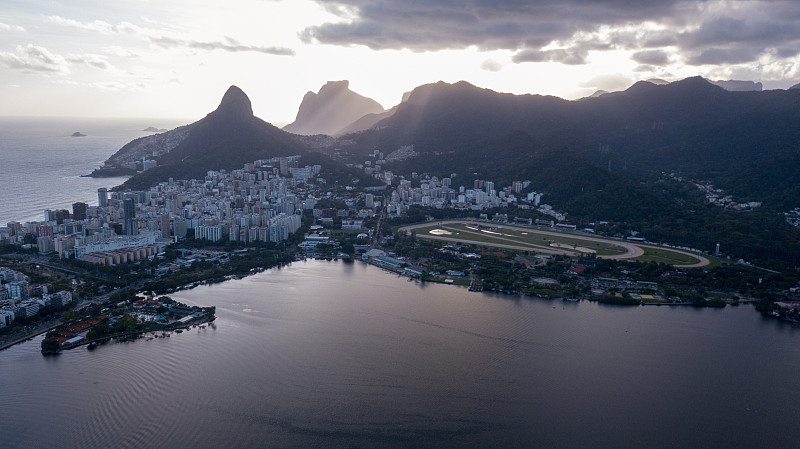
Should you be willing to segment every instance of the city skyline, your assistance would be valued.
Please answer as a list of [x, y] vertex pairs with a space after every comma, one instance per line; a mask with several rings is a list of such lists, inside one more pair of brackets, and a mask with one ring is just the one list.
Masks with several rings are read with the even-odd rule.
[[787, 88], [800, 81], [800, 63], [795, 61], [800, 45], [800, 5], [783, 1], [691, 1], [627, 2], [618, 0], [550, 2], [440, 2], [336, 0], [294, 1], [238, 1], [224, 7], [213, 2], [152, 2], [143, 0], [110, 4], [90, 1], [63, 3], [11, 1], [0, 14], [0, 94], [5, 100], [0, 115], [103, 117], [139, 117], [197, 119], [217, 103], [220, 93], [233, 83], [253, 97], [256, 115], [280, 126], [293, 120], [305, 91], [316, 91], [328, 80], [349, 79], [352, 90], [374, 99], [387, 108], [399, 103], [402, 93], [422, 84], [439, 81], [454, 82], [462, 80], [497, 91], [555, 95], [572, 99], [592, 94], [596, 89], [621, 90], [640, 79], [659, 78], [672, 81], [697, 74], [711, 79], [738, 79], [762, 82], [765, 89]]

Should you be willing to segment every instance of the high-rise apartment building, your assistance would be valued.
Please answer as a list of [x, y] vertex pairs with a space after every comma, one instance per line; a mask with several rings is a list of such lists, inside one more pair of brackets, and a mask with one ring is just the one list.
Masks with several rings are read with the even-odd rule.
[[125, 235], [138, 235], [138, 223], [136, 219], [135, 210], [135, 203], [134, 198], [128, 197], [123, 199], [123, 208], [124, 230]]
[[98, 191], [98, 206], [101, 207], [107, 207], [108, 205], [108, 192], [106, 188], [99, 188]]
[[83, 202], [77, 202], [72, 204], [72, 218], [75, 220], [86, 220], [87, 216], [88, 205]]

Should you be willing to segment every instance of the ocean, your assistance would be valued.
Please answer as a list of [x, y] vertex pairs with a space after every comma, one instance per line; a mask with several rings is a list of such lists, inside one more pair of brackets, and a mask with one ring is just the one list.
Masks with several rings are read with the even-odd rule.
[[[80, 201], [97, 205], [97, 189], [103, 187], [111, 188], [125, 181], [125, 177], [103, 178], [82, 177], [101, 165], [110, 156], [131, 140], [151, 134], [142, 130], [149, 126], [171, 129], [190, 121], [144, 119], [89, 119], [67, 118], [18, 118], [0, 117], [0, 227], [11, 221], [27, 221], [42, 220], [44, 209], [70, 209], [73, 203]], [[71, 137], [74, 132], [81, 132], [86, 137]]]

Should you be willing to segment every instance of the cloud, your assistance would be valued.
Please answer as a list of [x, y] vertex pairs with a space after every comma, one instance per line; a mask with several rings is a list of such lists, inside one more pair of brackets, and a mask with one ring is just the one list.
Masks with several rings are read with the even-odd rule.
[[300, 36], [306, 43], [314, 40], [324, 43], [341, 45], [360, 44], [374, 49], [407, 48], [417, 51], [462, 48], [474, 45], [483, 49], [503, 49], [542, 48], [552, 41], [568, 39], [580, 31], [594, 31], [601, 25], [616, 25], [668, 16], [680, 0], [565, 0], [557, 2], [542, 0], [510, 0], [500, 2], [493, 0], [316, 0], [331, 12], [340, 16], [342, 20], [309, 27], [301, 31]]
[[742, 18], [737, 18], [725, 16], [716, 18], [703, 22], [699, 28], [679, 35], [679, 44], [684, 48], [700, 48], [704, 47], [737, 44], [743, 44], [747, 46], [754, 46], [769, 47], [775, 44], [800, 40], [800, 22], [792, 21], [769, 20], [760, 17]]
[[107, 54], [112, 56], [131, 59], [138, 58], [141, 56], [140, 53], [124, 48], [120, 46], [107, 46], [102, 48], [102, 51]]
[[146, 85], [140, 81], [124, 81], [118, 80], [112, 81], [84, 82], [68, 79], [61, 79], [56, 82], [57, 84], [73, 86], [87, 87], [101, 90], [112, 91], [138, 91], [146, 88]]
[[295, 54], [294, 50], [283, 47], [269, 47], [244, 45], [227, 36], [224, 41], [202, 41], [179, 39], [163, 36], [159, 37], [151, 37], [150, 41], [154, 44], [163, 48], [170, 48], [181, 47], [206, 50], [222, 50], [230, 52], [256, 52], [275, 55], [286, 55], [291, 56]]
[[644, 73], [653, 72], [657, 71], [658, 68], [654, 66], [648, 65], [644, 64], [646, 65], [639, 65], [633, 69], [634, 72], [639, 73]]
[[635, 52], [633, 59], [645, 65], [663, 66], [681, 60], [689, 60], [690, 64], [705, 61], [722, 64], [734, 61], [751, 62], [776, 48], [784, 54], [792, 53], [789, 49], [800, 48], [800, 2], [780, 0], [563, 0], [556, 2], [544, 0], [314, 0], [340, 19], [304, 28], [298, 33], [302, 42], [338, 45], [363, 45], [376, 50], [391, 49], [409, 49], [415, 51], [432, 51], [475, 47], [482, 50], [504, 49], [517, 52], [513, 60], [518, 63], [551, 61], [566, 64], [585, 64], [590, 46]]
[[536, 50], [524, 50], [519, 52], [512, 57], [512, 61], [516, 63], [529, 62], [557, 62], [568, 65], [582, 65], [587, 63], [587, 57], [588, 53], [585, 49], [579, 48], [570, 48], [566, 49]]
[[52, 53], [45, 48], [31, 44], [24, 46], [16, 46], [16, 53], [6, 52], [0, 52], [0, 65], [10, 69], [22, 71], [28, 73], [53, 74], [64, 74], [69, 73], [68, 63], [64, 57]]
[[103, 57], [99, 55], [89, 54], [83, 54], [79, 55], [67, 55], [66, 60], [71, 63], [84, 64], [91, 67], [102, 70], [107, 70], [113, 67]]
[[633, 84], [633, 80], [626, 76], [621, 74], [607, 74], [605, 75], [601, 75], [593, 78], [580, 84], [580, 87], [589, 88], [611, 92], [622, 90], [627, 88]]
[[54, 15], [47, 15], [49, 16], [44, 16], [45, 20], [51, 23], [86, 31], [97, 32], [103, 34], [115, 34], [121, 32], [120, 28], [107, 22], [98, 20], [90, 22], [82, 22]]
[[482, 70], [493, 72], [497, 72], [501, 70], [503, 66], [502, 65], [502, 64], [492, 59], [486, 59], [480, 66]]
[[632, 55], [632, 59], [636, 62], [645, 65], [663, 66], [668, 64], [670, 61], [669, 55], [665, 51], [659, 50], [645, 50], [637, 52]]
[[219, 41], [201, 41], [180, 37], [170, 36], [160, 30], [142, 27], [128, 22], [122, 22], [116, 25], [100, 20], [89, 22], [83, 22], [58, 16], [45, 16], [46, 20], [56, 24], [81, 30], [105, 34], [130, 34], [138, 36], [149, 41], [153, 44], [162, 48], [187, 48], [211, 51], [220, 50], [231, 52], [255, 52], [276, 55], [295, 55], [294, 50], [284, 47], [249, 45], [242, 44], [233, 38], [227, 37]]
[[22, 27], [17, 25], [11, 25], [4, 23], [0, 22], [0, 31], [22, 32], [26, 29]]
[[738, 64], [753, 61], [761, 54], [761, 50], [757, 48], [711, 48], [695, 54], [689, 55], [686, 61], [688, 65], [710, 65], [733, 64]]

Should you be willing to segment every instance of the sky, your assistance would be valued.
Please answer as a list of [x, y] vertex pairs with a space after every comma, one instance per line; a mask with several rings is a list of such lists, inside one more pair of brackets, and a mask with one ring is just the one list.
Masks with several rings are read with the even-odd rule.
[[657, 78], [672, 81], [698, 75], [714, 80], [749, 80], [763, 83], [765, 89], [785, 89], [800, 82], [800, 1], [668, 0], [226, 0], [3, 0], [0, 14], [0, 116], [143, 117], [197, 120], [215, 108], [229, 85], [237, 85], [249, 95], [256, 115], [279, 126], [293, 121], [303, 95], [332, 80], [350, 80], [350, 89], [372, 98], [388, 108], [398, 103], [403, 93], [425, 83], [465, 81], [504, 93], [554, 95], [573, 100], [600, 90], [622, 90], [639, 80]]

